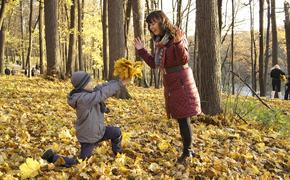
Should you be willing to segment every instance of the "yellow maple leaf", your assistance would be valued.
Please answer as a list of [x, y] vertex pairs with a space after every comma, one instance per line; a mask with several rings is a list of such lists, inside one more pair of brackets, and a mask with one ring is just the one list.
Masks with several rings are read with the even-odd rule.
[[121, 165], [125, 165], [126, 161], [126, 155], [124, 154], [117, 154], [116, 157], [115, 161], [116, 165], [121, 166]]
[[126, 132], [122, 133], [122, 143], [123, 147], [129, 146], [128, 145], [130, 141], [131, 134]]
[[58, 144], [54, 142], [51, 146], [51, 149], [55, 151], [56, 152], [57, 152], [61, 149], [60, 148]]
[[265, 143], [257, 143], [255, 146], [257, 151], [260, 153], [263, 153], [265, 150]]
[[15, 180], [18, 179], [13, 176], [13, 175], [9, 174], [5, 176], [3, 180]]
[[162, 140], [158, 145], [158, 148], [162, 151], [166, 151], [170, 146], [170, 145], [166, 140]]
[[148, 168], [150, 171], [154, 172], [158, 172], [160, 170], [160, 166], [156, 163], [151, 163]]
[[40, 168], [40, 163], [38, 161], [31, 158], [27, 158], [25, 163], [21, 164], [20, 167], [21, 174], [21, 178], [25, 179], [28, 178], [32, 178], [38, 175], [38, 172]]
[[72, 138], [72, 135], [71, 135], [69, 130], [67, 129], [62, 129], [62, 130], [59, 135], [59, 138], [64, 141], [66, 141]]

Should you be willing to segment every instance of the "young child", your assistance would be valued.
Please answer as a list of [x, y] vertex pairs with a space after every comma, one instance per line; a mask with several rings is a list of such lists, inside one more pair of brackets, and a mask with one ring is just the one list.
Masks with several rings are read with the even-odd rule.
[[[122, 81], [112, 80], [107, 83], [101, 85], [94, 88], [91, 81], [91, 77], [86, 72], [82, 71], [72, 73], [71, 82], [75, 88], [70, 93], [67, 100], [68, 104], [76, 110], [77, 119], [76, 122], [76, 134], [77, 138], [80, 143], [81, 147], [80, 158], [85, 159], [90, 157], [94, 148], [99, 142], [107, 140], [111, 140], [113, 153], [116, 154], [122, 152], [121, 143], [122, 137], [120, 128], [111, 126], [105, 126], [104, 119], [104, 113], [108, 111], [108, 110], [103, 102], [105, 100], [109, 97], [114, 95], [118, 91], [120, 90], [121, 86], [128, 84], [131, 80], [126, 80]], [[49, 148], [41, 157], [46, 160], [50, 163], [54, 163], [60, 157], [64, 159], [65, 163], [64, 167], [70, 167], [75, 164], [77, 164], [76, 158], [62, 157], [58, 155]]]
[[285, 100], [289, 100], [290, 98], [290, 76], [288, 76], [288, 80], [286, 84], [285, 85], [285, 94], [284, 98]]

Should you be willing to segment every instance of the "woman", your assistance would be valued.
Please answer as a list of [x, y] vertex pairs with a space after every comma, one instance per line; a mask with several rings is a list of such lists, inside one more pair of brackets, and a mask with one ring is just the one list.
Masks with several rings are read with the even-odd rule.
[[282, 95], [280, 91], [281, 91], [281, 76], [286, 74], [281, 70], [279, 65], [277, 63], [271, 70], [270, 75], [272, 79], [272, 86], [271, 99], [273, 99], [275, 95], [275, 92], [278, 92], [278, 98], [281, 99], [282, 97]]
[[149, 14], [146, 20], [150, 32], [155, 44], [155, 52], [153, 56], [148, 53], [144, 48], [143, 43], [138, 36], [134, 41], [134, 45], [137, 50], [140, 57], [152, 68], [159, 68], [163, 72], [164, 82], [164, 92], [166, 109], [168, 117], [175, 118], [178, 122], [183, 143], [183, 154], [178, 158], [177, 162], [181, 163], [185, 161], [187, 157], [191, 157], [195, 155], [191, 149], [192, 139], [192, 132], [190, 122], [190, 117], [201, 113], [199, 93], [196, 87], [191, 68], [188, 65], [189, 57], [187, 40], [186, 39], [183, 32], [171, 23], [166, 15], [161, 11], [154, 11]]

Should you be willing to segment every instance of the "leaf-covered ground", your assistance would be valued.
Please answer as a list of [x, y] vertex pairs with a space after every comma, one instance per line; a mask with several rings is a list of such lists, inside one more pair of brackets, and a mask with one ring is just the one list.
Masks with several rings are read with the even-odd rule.
[[[176, 159], [181, 152], [182, 146], [177, 123], [173, 120], [168, 120], [165, 115], [162, 90], [148, 89], [131, 86], [128, 88], [134, 99], [128, 100], [119, 100], [111, 97], [107, 102], [111, 112], [106, 117], [106, 123], [111, 125], [120, 126], [123, 133], [123, 146], [126, 153], [120, 156], [113, 157], [109, 142], [101, 143], [95, 150], [91, 158], [71, 168], [65, 168], [46, 163], [40, 157], [46, 149], [52, 148], [62, 155], [78, 155], [80, 147], [75, 137], [74, 125], [75, 117], [74, 110], [67, 105], [66, 97], [71, 88], [69, 81], [50, 81], [39, 78], [28, 78], [19, 76], [11, 77], [1, 76], [0, 84], [0, 179], [18, 179], [24, 176], [23, 171], [38, 179], [94, 179], [98, 178], [105, 179], [117, 179], [121, 178], [138, 179], [146, 179], [150, 178], [159, 179], [191, 179], [195, 177], [203, 178], [222, 177], [233, 179], [254, 179], [258, 178], [265, 179], [289, 179], [290, 159], [290, 144], [289, 140], [270, 128], [265, 128], [254, 123], [246, 124], [242, 121], [232, 121], [221, 117], [201, 117], [192, 119], [194, 150], [200, 155], [188, 161], [186, 165], [179, 165], [175, 163]], [[35, 163], [34, 167], [28, 163]]]

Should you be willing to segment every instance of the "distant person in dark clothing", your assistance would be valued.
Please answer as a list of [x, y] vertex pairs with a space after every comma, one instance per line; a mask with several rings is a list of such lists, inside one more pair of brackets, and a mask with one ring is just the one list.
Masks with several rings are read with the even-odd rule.
[[275, 95], [275, 92], [278, 92], [278, 98], [281, 99], [282, 95], [280, 91], [281, 91], [281, 75], [285, 75], [285, 73], [281, 70], [279, 65], [277, 63], [271, 70], [270, 77], [271, 75], [272, 81], [272, 86], [271, 99], [273, 99]]
[[35, 68], [32, 68], [31, 72], [31, 76], [35, 76], [35, 72], [36, 72]]
[[7, 66], [4, 71], [6, 75], [10, 75], [11, 72], [9, 68]]
[[290, 98], [290, 76], [288, 76], [288, 80], [286, 84], [285, 85], [285, 94], [284, 98], [285, 100], [289, 100]]
[[25, 76], [28, 76], [28, 69], [26, 67], [24, 71]]
[[12, 67], [11, 74], [11, 75], [15, 75], [16, 74], [16, 70], [13, 68]]

